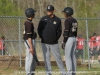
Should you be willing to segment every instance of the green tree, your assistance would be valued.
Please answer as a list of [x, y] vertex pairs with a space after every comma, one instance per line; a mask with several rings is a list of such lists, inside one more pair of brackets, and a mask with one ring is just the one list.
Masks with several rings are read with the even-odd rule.
[[22, 14], [22, 10], [18, 9], [17, 8], [14, 3], [13, 3], [9, 0], [0, 0], [0, 5], [1, 5], [0, 9], [1, 13], [0, 11], [0, 16], [18, 16]]

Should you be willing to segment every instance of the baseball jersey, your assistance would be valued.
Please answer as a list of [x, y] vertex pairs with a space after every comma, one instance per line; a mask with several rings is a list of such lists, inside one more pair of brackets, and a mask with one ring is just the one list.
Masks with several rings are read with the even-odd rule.
[[91, 40], [93, 47], [96, 47], [96, 37], [94, 36], [90, 38], [92, 39]]
[[84, 46], [84, 38], [78, 38], [77, 41], [77, 49], [82, 50]]
[[96, 39], [96, 46], [100, 46], [100, 36], [97, 36]]
[[89, 41], [89, 48], [92, 49], [93, 48], [93, 44], [90, 38]]
[[65, 20], [65, 27], [63, 37], [64, 35], [64, 42], [68, 41], [66, 39], [66, 37], [74, 37], [75, 36], [76, 37], [77, 36], [77, 32], [78, 24], [76, 20], [77, 19], [75, 19], [72, 17], [68, 18]]
[[28, 40], [26, 39], [30, 38], [34, 39], [34, 26], [31, 20], [26, 20], [24, 24], [24, 30], [23, 35], [24, 33], [23, 38], [24, 40]]
[[4, 42], [1, 38], [0, 40], [0, 50], [4, 50], [5, 49]]

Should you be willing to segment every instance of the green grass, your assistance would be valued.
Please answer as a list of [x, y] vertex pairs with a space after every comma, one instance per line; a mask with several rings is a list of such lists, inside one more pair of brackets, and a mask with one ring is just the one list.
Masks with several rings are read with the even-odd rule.
[[[88, 67], [77, 67], [77, 74], [75, 75], [100, 75], [100, 68], [91, 68], [89, 71]], [[24, 68], [13, 69], [9, 69], [5, 68], [1, 70], [0, 71], [0, 75], [25, 75], [25, 71]], [[36, 75], [45, 75], [45, 73], [41, 73], [41, 74], [37, 72], [44, 72], [46, 70], [43, 68], [37, 68], [36, 71]], [[53, 75], [60, 75], [60, 74], [59, 72], [58, 74], [59, 70], [57, 66], [52, 66], [52, 68], [53, 72], [57, 72], [58, 73], [53, 73]]]

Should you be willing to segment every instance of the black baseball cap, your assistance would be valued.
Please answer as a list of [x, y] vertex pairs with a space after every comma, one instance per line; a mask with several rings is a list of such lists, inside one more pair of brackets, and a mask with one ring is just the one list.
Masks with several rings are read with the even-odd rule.
[[46, 10], [49, 11], [53, 11], [54, 10], [54, 6], [50, 5], [48, 5]]

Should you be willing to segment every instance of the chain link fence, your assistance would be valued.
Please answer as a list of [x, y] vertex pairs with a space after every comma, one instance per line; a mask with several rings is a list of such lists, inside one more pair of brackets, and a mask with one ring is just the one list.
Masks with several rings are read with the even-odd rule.
[[[25, 25], [23, 25], [26, 18], [24, 17], [18, 17], [14, 16], [16, 17], [9, 16], [5, 17], [7, 16], [4, 16], [0, 17], [0, 36], [4, 36], [5, 38], [4, 42], [5, 44], [5, 54], [3, 54], [3, 49], [0, 50], [1, 52], [1, 57], [0, 64], [4, 65], [2, 66], [8, 66], [9, 67], [13, 61], [17, 61], [14, 65], [14, 63], [12, 64], [13, 66], [21, 68], [24, 67], [25, 55], [25, 48], [23, 38], [23, 26]], [[76, 49], [75, 55], [76, 53], [77, 61], [78, 65], [83, 65], [80, 67], [84, 67], [83, 66], [90, 68], [88, 69], [91, 69], [91, 64], [95, 64], [93, 63], [91, 63], [91, 60], [94, 60], [94, 61], [96, 65], [97, 63], [98, 65], [98, 59], [99, 61], [98, 54], [96, 54], [94, 55], [94, 59], [93, 58], [92, 56], [91, 58], [91, 53], [90, 53], [91, 51], [89, 49], [89, 37], [91, 37], [93, 33], [97, 33], [98, 37], [100, 34], [100, 28], [99, 30], [100, 24], [100, 19], [96, 18], [95, 19], [91, 18], [77, 18], [78, 24], [78, 35], [77, 39], [78, 38], [80, 34], [81, 36], [81, 37], [85, 40], [81, 41], [82, 47], [81, 45], [81, 49], [78, 49], [78, 42], [80, 42], [78, 39]], [[37, 55], [40, 61], [41, 61], [41, 65], [43, 65], [44, 67], [43, 58], [41, 47], [41, 44], [39, 36], [38, 36], [36, 40], [36, 47]], [[59, 40], [59, 44], [61, 55], [64, 62], [64, 50], [62, 50], [61, 45], [61, 43], [63, 38], [61, 35], [61, 38]], [[36, 33], [37, 31], [37, 29], [40, 18], [35, 18], [33, 21], [35, 28]], [[52, 66], [53, 64], [54, 66], [53, 61], [55, 61], [55, 60], [52, 54], [51, 55]], [[64, 20], [66, 20], [62, 18], [61, 21], [62, 19], [62, 27], [64, 31]], [[7, 65], [7, 61], [8, 61], [8, 65]], [[38, 65], [37, 67], [39, 67]]]

